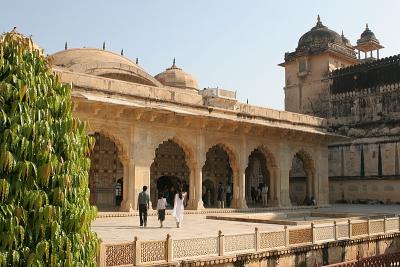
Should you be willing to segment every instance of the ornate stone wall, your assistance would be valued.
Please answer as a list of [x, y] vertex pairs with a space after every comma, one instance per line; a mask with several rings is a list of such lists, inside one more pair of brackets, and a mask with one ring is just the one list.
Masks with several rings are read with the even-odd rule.
[[400, 189], [399, 178], [399, 143], [395, 137], [383, 137], [381, 138], [368, 138], [360, 139], [358, 144], [344, 144], [331, 146], [329, 150], [329, 161], [330, 193], [331, 202], [342, 201], [365, 201], [400, 202], [400, 196], [396, 193]]
[[341, 201], [346, 202], [366, 202], [370, 201], [391, 202], [400, 202], [400, 197], [396, 192], [400, 190], [399, 159], [399, 148], [398, 144], [400, 131], [399, 121], [400, 115], [400, 75], [399, 55], [365, 63], [334, 71], [330, 75], [330, 107], [331, 113], [328, 121], [332, 130], [340, 134], [355, 138], [350, 142], [342, 142], [329, 147], [329, 170], [331, 198], [331, 202]]

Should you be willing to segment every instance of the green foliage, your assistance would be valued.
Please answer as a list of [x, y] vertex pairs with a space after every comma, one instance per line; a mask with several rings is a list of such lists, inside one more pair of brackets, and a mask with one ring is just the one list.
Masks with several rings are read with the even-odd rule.
[[71, 86], [61, 84], [57, 76], [53, 75], [49, 64], [39, 49], [35, 47], [30, 39], [13, 31], [0, 36], [0, 266], [94, 266], [98, 248], [98, 240], [96, 234], [90, 230], [90, 223], [94, 220], [97, 211], [89, 202], [88, 173], [90, 162], [88, 155], [94, 144], [94, 139], [87, 136], [84, 123], [72, 117], [71, 110]]

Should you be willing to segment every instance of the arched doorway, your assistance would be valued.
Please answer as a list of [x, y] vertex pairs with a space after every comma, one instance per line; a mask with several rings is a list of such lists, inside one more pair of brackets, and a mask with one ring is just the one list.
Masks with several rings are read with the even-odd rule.
[[100, 133], [96, 132], [93, 136], [95, 139], [95, 146], [90, 156], [91, 162], [91, 167], [89, 173], [89, 177], [90, 201], [92, 205], [96, 205], [99, 210], [117, 210], [121, 203], [123, 196], [122, 194], [123, 190], [123, 166], [118, 156], [118, 149], [114, 142], [109, 138]]
[[292, 161], [292, 165], [291, 169], [289, 173], [289, 192], [290, 200], [292, 205], [312, 205], [311, 200], [316, 197], [313, 191], [313, 166], [311, 157], [306, 153], [304, 151], [300, 151], [294, 155]]
[[[225, 150], [221, 145], [215, 145], [210, 148], [206, 154], [206, 160], [204, 165], [202, 169], [203, 185], [203, 189], [207, 189], [208, 185], [210, 195], [208, 196], [210, 200], [209, 203], [209, 207], [215, 207], [217, 202], [218, 188], [221, 183], [224, 189], [224, 193], [223, 197], [225, 202], [225, 207], [229, 207], [226, 204], [226, 189], [229, 184], [232, 190], [233, 188], [233, 174], [228, 153]], [[233, 195], [233, 189], [232, 191], [231, 198]], [[203, 197], [205, 197], [204, 192], [203, 193]]]
[[270, 179], [270, 173], [267, 167], [267, 160], [264, 154], [260, 149], [256, 149], [250, 154], [248, 166], [245, 171], [245, 179], [246, 201], [248, 206], [262, 206], [262, 201], [261, 190], [263, 186], [268, 187], [268, 200], [270, 200], [270, 193], [272, 189]]
[[[150, 192], [150, 198], [155, 209], [158, 195], [159, 191], [165, 194], [169, 206], [173, 207], [174, 196], [178, 188], [181, 188], [189, 194], [189, 180], [190, 171], [186, 163], [186, 155], [183, 149], [178, 144], [171, 140], [168, 140], [159, 145], [155, 152], [155, 157], [150, 169], [150, 177], [151, 181]], [[188, 199], [192, 196], [188, 195]]]

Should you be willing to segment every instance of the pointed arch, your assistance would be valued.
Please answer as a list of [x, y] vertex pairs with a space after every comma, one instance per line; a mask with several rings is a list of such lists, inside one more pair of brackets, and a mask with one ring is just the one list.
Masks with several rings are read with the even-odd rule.
[[[247, 158], [247, 163], [245, 173], [245, 192], [246, 202], [249, 207], [249, 204], [257, 206], [258, 204], [263, 206], [272, 204], [274, 199], [275, 193], [276, 173], [274, 169], [277, 165], [276, 159], [271, 151], [266, 145], [260, 145], [254, 148], [249, 154]], [[267, 192], [267, 196], [262, 195], [263, 187]]]
[[110, 210], [114, 211], [120, 209], [122, 199], [124, 195], [122, 191], [123, 189], [124, 168], [123, 163], [120, 159], [119, 151], [117, 145], [112, 139], [101, 133], [95, 132], [93, 135], [96, 140], [95, 145], [91, 153], [90, 158], [92, 162], [89, 173], [89, 179], [90, 199], [91, 203], [97, 206], [101, 210]]
[[223, 142], [218, 142], [216, 143], [211, 145], [205, 150], [207, 154], [207, 152], [211, 151], [209, 150], [216, 146], [220, 146], [227, 154], [229, 158], [229, 162], [231, 166], [232, 169], [237, 170], [239, 167], [238, 157], [236, 156], [237, 154], [234, 149], [233, 149], [227, 144]]
[[109, 131], [102, 129], [98, 129], [100, 130], [94, 130], [87, 133], [92, 136], [96, 134], [97, 133], [103, 135], [103, 136], [108, 138], [113, 141], [117, 148], [118, 154], [118, 156], [121, 162], [122, 162], [126, 161], [129, 157], [128, 156], [128, 152], [124, 144], [118, 136], [114, 134]]
[[190, 175], [191, 171], [188, 164], [188, 159], [191, 160], [190, 156], [191, 152], [189, 148], [178, 141], [172, 138], [173, 139], [168, 139], [159, 144], [154, 151], [154, 156], [153, 161], [150, 167], [150, 196], [153, 206], [156, 205], [157, 194], [161, 193], [165, 195], [169, 204], [172, 204], [173, 198], [178, 189], [181, 189], [187, 192], [189, 191], [190, 183]]
[[[233, 186], [236, 175], [238, 169], [237, 158], [233, 150], [227, 145], [223, 143], [218, 143], [210, 146], [207, 150], [204, 164], [202, 168], [203, 201], [206, 207], [211, 207], [213, 203], [217, 203], [219, 207], [229, 207], [233, 194]], [[220, 188], [223, 188], [221, 192]], [[211, 194], [213, 195], [206, 195]]]
[[291, 169], [289, 173], [289, 190], [290, 200], [293, 205], [311, 205], [313, 201], [311, 200], [316, 199], [315, 178], [315, 163], [311, 153], [305, 149], [303, 147], [293, 154], [292, 160], [292, 164]]

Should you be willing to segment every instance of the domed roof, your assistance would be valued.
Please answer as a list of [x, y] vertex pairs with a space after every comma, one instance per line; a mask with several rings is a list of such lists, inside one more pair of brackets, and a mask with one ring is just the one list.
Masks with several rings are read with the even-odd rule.
[[131, 82], [160, 87], [162, 86], [157, 80], [132, 61], [122, 56], [115, 53], [103, 50], [91, 48], [79, 48], [75, 49], [67, 49], [56, 53], [50, 56], [50, 60], [51, 64], [69, 71], [93, 75], [130, 82]]
[[193, 89], [198, 90], [198, 83], [197, 81], [192, 75], [185, 72], [180, 68], [177, 67], [175, 63], [175, 59], [174, 58], [173, 65], [169, 68], [168, 68], [163, 72], [160, 73], [155, 76], [156, 79], [164, 85], [167, 86], [182, 88], [189, 89]]
[[344, 44], [341, 36], [336, 32], [323, 25], [320, 19], [320, 16], [318, 15], [316, 26], [314, 26], [311, 30], [306, 33], [299, 39], [298, 46], [296, 50], [306, 50], [318, 48], [322, 48], [328, 46], [329, 43]]
[[374, 33], [369, 29], [368, 24], [366, 24], [366, 28], [362, 34], [361, 33], [361, 38], [357, 40], [357, 44], [361, 44], [371, 42], [371, 41], [379, 44], [379, 40], [376, 38]]

